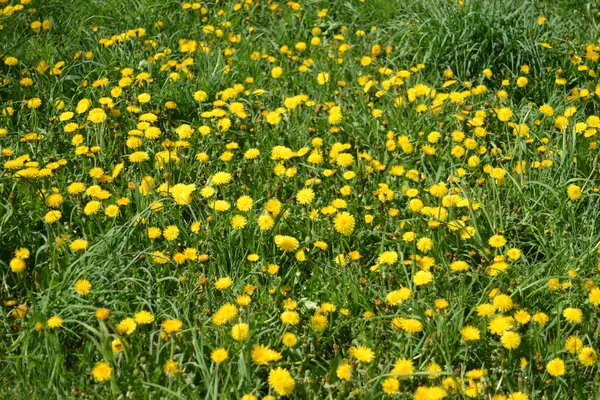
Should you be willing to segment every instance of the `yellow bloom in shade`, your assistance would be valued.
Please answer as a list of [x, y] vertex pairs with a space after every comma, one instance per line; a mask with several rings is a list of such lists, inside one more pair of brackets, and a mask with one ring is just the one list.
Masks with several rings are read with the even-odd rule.
[[497, 112], [497, 119], [503, 122], [509, 121], [512, 117], [513, 114], [511, 109], [506, 107], [498, 109]]
[[336, 375], [340, 380], [345, 381], [349, 380], [351, 376], [352, 369], [350, 365], [348, 363], [344, 363], [337, 367], [336, 371]]
[[285, 324], [294, 326], [298, 324], [300, 321], [300, 317], [298, 313], [294, 311], [284, 311], [280, 316], [281, 321]]
[[232, 326], [231, 333], [232, 338], [236, 341], [241, 342], [247, 340], [249, 331], [249, 327], [247, 323], [240, 323]]
[[236, 306], [230, 303], [227, 303], [220, 307], [212, 316], [212, 320], [215, 325], [221, 326], [233, 320], [237, 316], [238, 312]]
[[282, 75], [283, 71], [283, 70], [281, 67], [277, 66], [271, 69], [271, 76], [274, 78], [278, 78]]
[[313, 329], [318, 332], [323, 332], [327, 327], [329, 322], [326, 316], [322, 315], [313, 315], [315, 316], [311, 317], [311, 322]]
[[225, 361], [229, 356], [229, 354], [227, 350], [223, 348], [219, 348], [214, 350], [211, 352], [211, 360], [217, 364], [219, 364]]
[[86, 279], [83, 279], [76, 281], [74, 285], [74, 289], [78, 295], [83, 296], [89, 293], [92, 287], [91, 283], [87, 280]]
[[334, 229], [338, 232], [346, 236], [351, 235], [354, 230], [355, 226], [355, 218], [350, 213], [346, 212], [337, 213], [333, 221]]
[[295, 382], [288, 370], [280, 367], [279, 367], [270, 371], [268, 379], [269, 386], [280, 396], [286, 396], [290, 394], [294, 391], [295, 386]]
[[106, 207], [104, 212], [106, 216], [113, 218], [117, 216], [119, 213], [119, 208], [117, 205], [113, 204]]
[[129, 157], [129, 161], [135, 163], [140, 163], [149, 159], [150, 158], [148, 153], [144, 151], [139, 151], [132, 153]]
[[283, 335], [282, 340], [283, 344], [287, 347], [293, 347], [297, 342], [297, 338], [295, 334], [288, 332]]
[[369, 348], [365, 346], [359, 346], [357, 347], [351, 347], [349, 350], [350, 355], [360, 361], [364, 363], [371, 363], [375, 358], [375, 353]]
[[404, 358], [400, 358], [395, 362], [393, 370], [392, 368], [391, 374], [399, 375], [398, 378], [401, 379], [410, 379], [414, 371], [414, 367], [412, 361], [408, 359]]
[[82, 239], [76, 239], [71, 243], [70, 247], [72, 251], [81, 251], [87, 249], [88, 245], [88, 243], [86, 240]]
[[574, 354], [580, 351], [583, 347], [583, 342], [579, 337], [575, 336], [570, 336], [566, 339], [565, 344], [565, 350], [569, 352], [570, 353]]
[[241, 196], [236, 202], [236, 206], [240, 211], [245, 212], [249, 211], [252, 209], [253, 205], [253, 201], [252, 197], [248, 196], [244, 195], [246, 196]]
[[124, 335], [122, 334], [130, 335], [136, 330], [137, 326], [136, 321], [132, 318], [125, 318], [117, 325], [115, 329], [119, 334]]
[[513, 324], [513, 319], [509, 317], [505, 317], [501, 315], [499, 315], [490, 320], [488, 324], [489, 331], [493, 334], [500, 335], [512, 328]]
[[100, 361], [93, 367], [92, 372], [93, 377], [96, 382], [104, 382], [109, 380], [112, 374], [112, 369], [109, 364], [103, 361]]
[[154, 318], [153, 314], [148, 311], [144, 310], [138, 312], [134, 315], [134, 319], [137, 324], [144, 325], [154, 322]]
[[600, 305], [600, 288], [596, 287], [589, 292], [589, 301], [595, 306], [596, 306]]
[[175, 333], [180, 331], [183, 326], [183, 322], [177, 319], [165, 319], [162, 323], [161, 325], [164, 331], [165, 332], [170, 334], [171, 333]]
[[384, 264], [391, 265], [395, 263], [398, 259], [398, 253], [394, 251], [385, 251], [387, 252], [380, 253], [377, 259], [377, 263], [380, 264]]
[[225, 172], [217, 172], [211, 177], [211, 181], [213, 185], [220, 185], [225, 184], [230, 182], [232, 178], [232, 174]]
[[433, 275], [431, 272], [427, 271], [421, 271], [423, 270], [416, 272], [414, 276], [413, 275], [413, 280], [414, 284], [418, 286], [425, 285], [429, 283], [433, 280]]
[[576, 185], [569, 185], [567, 189], [567, 194], [570, 199], [574, 201], [575, 201], [579, 200], [582, 196], [582, 192], [580, 187]]
[[163, 231], [163, 236], [166, 240], [171, 241], [176, 240], [179, 234], [179, 230], [177, 226], [171, 225], [166, 227]]
[[586, 347], [582, 348], [578, 356], [579, 361], [585, 366], [592, 366], [595, 362], [597, 358], [597, 354], [595, 350], [593, 348], [589, 347]]
[[10, 267], [12, 272], [17, 273], [23, 272], [26, 268], [26, 263], [24, 260], [14, 257], [16, 258], [11, 259], [10, 263]]
[[566, 371], [566, 367], [564, 361], [559, 358], [555, 358], [548, 362], [546, 366], [546, 370], [551, 376], [555, 376], [555, 377], [564, 375]]
[[416, 333], [421, 332], [423, 327], [422, 323], [418, 320], [413, 318], [402, 318], [400, 322], [401, 322], [401, 328], [405, 331], [409, 333]]
[[192, 200], [191, 194], [196, 190], [196, 184], [190, 184], [188, 185], [184, 184], [176, 184], [170, 189], [170, 193], [176, 203], [181, 206], [190, 204]]
[[101, 123], [105, 121], [107, 116], [105, 112], [100, 108], [95, 108], [91, 110], [90, 110], [87, 117], [87, 120], [92, 122], [95, 123]]
[[489, 238], [488, 243], [491, 247], [498, 248], [504, 246], [506, 243], [506, 239], [501, 235], [494, 235]]
[[45, 214], [44, 219], [46, 222], [50, 224], [53, 223], [57, 221], [62, 217], [62, 213], [60, 211], [56, 210], [51, 210], [53, 211], [49, 211]]
[[543, 326], [544, 325], [549, 321], [549, 317], [547, 314], [543, 313], [540, 312], [533, 315], [532, 319], [537, 323]]
[[27, 248], [20, 248], [16, 250], [15, 249], [14, 256], [17, 258], [23, 260], [25, 260], [29, 258], [31, 253], [30, 252]]
[[123, 350], [124, 348], [123, 344], [121, 340], [122, 339], [117, 338], [117, 339], [112, 340], [111, 345], [111, 349], [113, 353], [114, 354], [119, 352]]
[[427, 253], [433, 249], [433, 242], [430, 238], [422, 237], [424, 238], [420, 238], [417, 242], [417, 249], [424, 253]]
[[390, 377], [385, 379], [382, 383], [382, 389], [386, 394], [391, 395], [395, 394], [399, 391], [400, 385], [400, 383], [398, 379], [394, 377]]
[[315, 195], [314, 191], [310, 188], [306, 188], [301, 190], [296, 194], [296, 199], [300, 204], [305, 205], [312, 203], [315, 197]]
[[507, 400], [529, 400], [529, 396], [523, 392], [517, 391], [518, 392], [513, 392], [508, 398]]
[[274, 241], [277, 247], [281, 250], [285, 252], [293, 251], [297, 249], [299, 246], [299, 241], [293, 237], [289, 236], [279, 235], [274, 236]]
[[499, 294], [495, 296], [493, 300], [493, 304], [496, 309], [501, 312], [505, 312], [511, 310], [513, 307], [513, 302], [510, 296], [509, 296], [505, 294]]
[[323, 85], [328, 82], [330, 77], [329, 73], [325, 72], [320, 72], [317, 76], [317, 81], [319, 85]]
[[84, 208], [84, 214], [88, 216], [91, 215], [95, 214], [99, 211], [101, 207], [101, 203], [98, 201], [93, 200], [87, 203]]
[[63, 319], [57, 316], [52, 316], [54, 317], [50, 317], [47, 321], [47, 327], [51, 329], [55, 329], [61, 327], [63, 323]]
[[95, 313], [95, 315], [98, 320], [104, 321], [109, 318], [110, 312], [108, 309], [104, 308], [98, 308]]
[[458, 272], [463, 272], [468, 270], [469, 269], [469, 265], [467, 262], [460, 260], [459, 260], [451, 263], [450, 266], [451, 270]]
[[583, 314], [581, 310], [577, 308], [573, 308], [569, 307], [570, 308], [565, 308], [562, 313], [563, 316], [569, 323], [576, 324], [581, 322], [583, 315]]
[[172, 376], [183, 371], [179, 369], [179, 364], [177, 361], [170, 359], [172, 360], [167, 360], [163, 366], [163, 370], [168, 376]]
[[214, 285], [217, 290], [224, 290], [229, 288], [233, 284], [233, 280], [229, 277], [224, 277], [217, 280]]
[[515, 332], [509, 331], [505, 331], [502, 336], [500, 340], [503, 346], [508, 349], [514, 349], [518, 348], [521, 342], [521, 338], [519, 334]]
[[231, 221], [231, 225], [233, 229], [238, 230], [243, 229], [247, 224], [247, 220], [244, 216], [240, 215], [236, 215], [232, 217]]
[[267, 214], [263, 214], [257, 218], [257, 224], [261, 230], [267, 230], [271, 229], [274, 225], [274, 220], [271, 216]]
[[395, 305], [407, 300], [410, 296], [411, 294], [411, 290], [407, 288], [403, 288], [396, 290], [389, 293], [386, 297], [386, 302], [391, 305]]
[[469, 325], [465, 327], [460, 331], [462, 338], [466, 341], [475, 341], [480, 339], [480, 330], [477, 328]]
[[266, 365], [272, 362], [279, 361], [283, 356], [278, 352], [269, 348], [269, 347], [262, 345], [255, 345], [252, 350], [251, 355], [253, 362], [259, 365]]

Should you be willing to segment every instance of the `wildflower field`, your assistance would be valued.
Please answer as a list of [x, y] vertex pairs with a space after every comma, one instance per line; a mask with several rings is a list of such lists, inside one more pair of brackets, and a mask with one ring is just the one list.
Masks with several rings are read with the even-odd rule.
[[305, 1], [227, 0], [190, 3], [183, 0], [0, 0], [0, 399], [8, 399], [486, 399], [597, 399], [600, 387], [600, 184], [598, 132], [600, 128], [600, 4], [576, 0], [311, 0]]

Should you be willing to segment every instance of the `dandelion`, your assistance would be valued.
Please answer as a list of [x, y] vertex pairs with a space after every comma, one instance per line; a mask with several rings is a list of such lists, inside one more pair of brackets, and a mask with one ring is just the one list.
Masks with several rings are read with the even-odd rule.
[[426, 285], [432, 281], [433, 279], [433, 275], [431, 272], [427, 271], [418, 271], [413, 277], [413, 281], [415, 285], [419, 286]]
[[570, 308], [565, 308], [562, 313], [563, 317], [567, 320], [568, 323], [575, 324], [580, 323], [582, 320], [583, 314], [581, 310], [577, 308], [573, 308], [569, 307]]
[[237, 316], [238, 312], [237, 308], [232, 303], [227, 303], [219, 308], [212, 316], [212, 320], [214, 324], [220, 326], [225, 324], [233, 320]]
[[227, 350], [223, 348], [219, 348], [214, 350], [211, 352], [211, 360], [217, 364], [219, 364], [225, 361], [229, 356], [229, 354]]
[[46, 324], [49, 329], [56, 329], [62, 326], [63, 322], [62, 318], [61, 318], [57, 316], [52, 316], [54, 317], [50, 317], [47, 321]]
[[115, 328], [118, 333], [122, 335], [130, 335], [136, 330], [137, 326], [137, 324], [133, 318], [126, 318], [122, 320], [121, 320], [117, 326]]
[[230, 173], [224, 172], [218, 172], [211, 177], [211, 180], [212, 184], [217, 185], [221, 185], [229, 183], [232, 179], [232, 175]]
[[352, 369], [350, 365], [346, 363], [344, 363], [337, 367], [336, 371], [336, 375], [340, 380], [345, 381], [350, 380], [351, 376]]
[[355, 358], [361, 362], [366, 363], [371, 363], [375, 358], [375, 353], [369, 348], [365, 346], [359, 346], [357, 347], [351, 347], [349, 353]]
[[85, 250], [88, 246], [88, 242], [86, 240], [82, 239], [75, 239], [70, 245], [71, 250], [76, 252]]
[[164, 238], [169, 241], [174, 241], [172, 240], [178, 239], [177, 238], [179, 234], [179, 230], [177, 226], [171, 225], [165, 228], [162, 233]]
[[168, 334], [176, 333], [180, 331], [182, 329], [183, 325], [182, 321], [181, 321], [177, 319], [165, 319], [162, 323], [161, 325], [164, 332]]
[[414, 371], [414, 367], [412, 361], [405, 358], [400, 358], [395, 362], [394, 367], [391, 372], [393, 375], [398, 375], [398, 379], [410, 379], [410, 378]]
[[137, 324], [141, 325], [145, 325], [150, 324], [154, 322], [154, 318], [153, 314], [148, 311], [144, 310], [138, 312], [134, 315], [134, 319]]
[[293, 237], [289, 236], [281, 235], [277, 235], [274, 237], [274, 241], [277, 247], [281, 250], [285, 252], [293, 251], [297, 249], [299, 246], [299, 241]]
[[75, 291], [78, 295], [83, 296], [87, 295], [91, 290], [92, 286], [90, 282], [88, 280], [84, 279], [79, 279], [81, 280], [76, 281], [74, 285], [74, 287]]
[[382, 389], [385, 393], [389, 395], [393, 395], [397, 393], [399, 391], [400, 387], [400, 383], [398, 379], [393, 377], [390, 377], [383, 380], [382, 385]]
[[95, 109], [90, 110], [88, 114], [87, 119], [89, 121], [97, 124], [101, 123], [105, 121], [107, 117], [106, 113], [102, 109], [98, 108], [93, 108]]
[[566, 371], [566, 369], [564, 361], [559, 358], [555, 358], [548, 362], [546, 366], [546, 370], [550, 375], [555, 377], [564, 375]]
[[512, 118], [513, 114], [511, 109], [505, 107], [498, 110], [497, 111], [497, 119], [503, 122], [509, 121]]
[[11, 271], [15, 273], [19, 273], [23, 272], [26, 268], [26, 262], [22, 259], [18, 258], [14, 257], [16, 258], [11, 259], [10, 264]]
[[217, 280], [214, 285], [217, 290], [224, 290], [229, 288], [233, 284], [233, 280], [229, 277], [224, 277]]
[[303, 205], [311, 204], [315, 197], [315, 194], [313, 190], [309, 188], [301, 189], [296, 195], [297, 202]]
[[252, 350], [251, 355], [252, 361], [258, 365], [266, 365], [273, 362], [279, 361], [282, 357], [282, 355], [276, 351], [269, 348], [269, 347], [261, 345], [255, 345]]
[[183, 372], [181, 371], [183, 370], [179, 369], [179, 364], [177, 361], [170, 359], [165, 362], [163, 366], [163, 371], [164, 371], [166, 375], [171, 376], [175, 376], [173, 375]]
[[570, 199], [574, 201], [575, 201], [579, 200], [582, 196], [582, 192], [580, 187], [576, 185], [569, 185], [567, 189], [567, 194]]
[[585, 347], [580, 350], [578, 357], [578, 360], [585, 366], [591, 366], [596, 362], [597, 358], [597, 354], [596, 352], [593, 348], [589, 347]]
[[347, 236], [352, 234], [354, 230], [355, 226], [355, 219], [350, 213], [346, 212], [337, 213], [333, 221], [335, 230], [340, 233]]
[[96, 318], [101, 321], [103, 321], [107, 320], [110, 314], [110, 312], [108, 309], [104, 308], [98, 308], [95, 313]]
[[287, 347], [291, 347], [295, 346], [297, 342], [297, 338], [295, 334], [288, 332], [283, 335], [282, 340], [283, 344]]
[[507, 331], [502, 334], [500, 341], [505, 348], [510, 349], [510, 350], [515, 349], [519, 346], [521, 342], [521, 338], [519, 334], [515, 332], [509, 331]]
[[269, 385], [278, 395], [283, 396], [287, 396], [293, 392], [295, 387], [295, 382], [288, 370], [280, 367], [274, 369], [269, 372], [268, 381]]
[[103, 361], [100, 361], [93, 367], [92, 372], [93, 377], [96, 382], [104, 382], [109, 380], [112, 374], [112, 369], [109, 364]]
[[232, 326], [231, 333], [232, 338], [236, 341], [241, 342], [247, 340], [249, 332], [249, 327], [247, 323], [240, 323]]
[[469, 325], [461, 329], [460, 333], [462, 337], [465, 341], [476, 341], [480, 339], [480, 330], [477, 328]]

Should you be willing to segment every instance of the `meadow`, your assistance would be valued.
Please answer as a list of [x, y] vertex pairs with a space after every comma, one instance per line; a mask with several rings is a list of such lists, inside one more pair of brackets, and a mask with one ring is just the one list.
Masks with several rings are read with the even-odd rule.
[[181, 0], [0, 0], [0, 398], [5, 399], [474, 399], [505, 400], [598, 398], [600, 335], [600, 190], [598, 169], [600, 117], [600, 4], [578, 0], [310, 0], [304, 1], [216, 0], [194, 3]]

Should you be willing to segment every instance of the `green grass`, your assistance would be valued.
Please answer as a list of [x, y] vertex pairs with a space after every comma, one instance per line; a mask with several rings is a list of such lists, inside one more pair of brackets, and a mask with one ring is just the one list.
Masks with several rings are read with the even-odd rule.
[[[570, 335], [598, 351], [597, 307], [589, 300], [590, 292], [599, 283], [600, 218], [596, 132], [575, 129], [598, 113], [598, 63], [590, 49], [600, 54], [600, 8], [585, 1], [451, 1], [418, 0], [308, 1], [295, 11], [292, 3], [266, 3], [206, 2], [205, 11], [186, 9], [181, 1], [33, 1], [21, 11], [0, 15], [0, 130], [0, 179], [0, 398], [236, 399], [279, 395], [268, 375], [277, 367], [286, 368], [296, 384], [289, 398], [308, 399], [385, 398], [418, 399], [439, 389], [447, 398], [518, 399], [518, 391], [534, 399], [592, 398], [598, 385], [598, 362], [586, 367], [565, 343]], [[487, 325], [494, 316], [512, 317], [518, 311], [547, 314], [548, 322], [512, 323], [522, 342], [509, 350]], [[110, 194], [96, 215], [83, 211], [94, 196], [67, 192], [73, 182], [96, 185]], [[233, 320], [219, 327], [211, 318], [217, 310], [246, 292], [252, 299]], [[138, 149], [130, 142], [144, 113], [155, 113], [161, 138], [143, 138]], [[116, 326], [143, 309], [152, 313], [155, 321], [128, 335]], [[196, 184], [189, 204], [179, 205], [159, 184]], [[84, 97], [107, 112], [106, 121], [96, 124], [74, 109]], [[510, 296], [513, 306], [485, 317], [476, 310], [499, 293]], [[153, 82], [126, 84], [118, 97], [113, 95], [125, 68], [148, 73]], [[260, 366], [252, 356], [254, 345], [265, 345], [281, 353], [281, 360]], [[356, 219], [352, 234], [344, 235], [335, 228], [334, 217], [345, 210]], [[149, 239], [147, 228], [179, 228], [177, 240]], [[294, 326], [281, 323], [288, 299], [296, 301], [300, 322]], [[178, 159], [156, 166], [157, 155], [182, 139], [188, 143], [174, 148]], [[288, 235], [298, 240], [298, 248], [284, 253], [274, 242], [275, 235]], [[105, 383], [93, 378], [92, 370], [100, 361], [110, 364], [113, 373]], [[24, 272], [13, 272], [11, 266], [18, 248], [30, 250]], [[146, 34], [106, 46], [99, 42], [141, 27]], [[238, 342], [231, 337], [233, 323], [249, 323], [248, 341]], [[409, 287], [412, 296], [398, 305], [387, 304], [388, 293]], [[421, 330], [393, 329], [393, 318], [418, 319]], [[350, 349], [363, 344], [376, 354], [372, 362], [360, 362]], [[407, 377], [391, 372], [400, 358], [411, 359], [414, 369]], [[565, 375], [552, 377], [545, 367], [555, 357], [565, 361]], [[570, 306], [582, 310], [582, 322], [570, 325], [561, 313]], [[479, 328], [481, 339], [467, 343], [459, 333], [467, 324]], [[307, 186], [317, 194], [310, 205], [299, 204], [295, 195]], [[78, 155], [72, 140], [82, 134], [82, 146], [99, 146], [98, 152]], [[161, 323], [168, 318], [182, 321], [181, 331], [166, 335]], [[188, 247], [206, 258], [177, 262], [175, 258]], [[344, 143], [352, 164], [342, 165], [333, 150]], [[226, 348], [229, 358], [219, 365], [211, 360], [212, 350]], [[107, 207], [127, 197], [115, 219], [103, 214]], [[82, 278], [92, 283], [91, 292], [81, 296], [73, 287]], [[254, 203], [251, 210], [237, 210], [236, 199], [250, 195]], [[414, 277], [421, 270], [432, 272], [432, 282], [417, 286]], [[570, 107], [576, 108], [561, 131], [554, 121]], [[185, 123], [196, 129], [190, 138], [179, 138], [175, 130]], [[210, 180], [218, 172], [230, 172], [233, 181], [220, 185]], [[395, 251], [399, 259], [386, 266], [377, 259], [384, 252]], [[347, 362], [353, 367], [350, 380], [341, 380], [337, 368]], [[10, 162], [25, 154], [36, 164], [10, 168]], [[209, 206], [214, 199], [229, 201], [230, 209], [220, 213]], [[63, 195], [63, 203], [54, 208], [46, 202], [52, 190]], [[341, 106], [342, 120], [333, 125], [328, 118], [333, 105]], [[407, 189], [416, 189], [425, 209], [413, 207]], [[274, 160], [274, 147], [287, 146], [292, 157]], [[244, 215], [248, 224], [238, 231], [230, 223], [234, 215]], [[180, 40], [197, 40], [195, 52], [181, 52]], [[69, 247], [75, 238], [88, 240], [88, 248], [78, 252]], [[494, 249], [488, 241], [496, 233], [506, 238], [507, 244]], [[145, 151], [150, 159], [136, 164], [128, 157], [136, 151]], [[450, 265], [458, 259], [469, 263], [467, 272], [454, 272]], [[230, 288], [217, 290], [214, 283], [225, 276], [234, 280]], [[228, 108], [234, 101], [243, 104], [246, 117], [241, 118]], [[511, 266], [495, 276], [489, 267], [502, 260]], [[259, 216], [271, 214], [274, 226], [261, 230]], [[157, 183], [146, 195], [140, 185], [147, 175]], [[17, 171], [38, 167], [37, 177], [19, 178]], [[283, 343], [283, 334], [292, 332], [299, 342], [288, 348]], [[509, 122], [499, 120], [497, 115], [502, 106], [513, 111]], [[582, 190], [581, 199], [571, 199], [566, 190], [574, 184]], [[59, 221], [50, 223], [44, 218], [51, 209], [63, 213]], [[31, 22], [49, 20], [51, 29], [32, 30]], [[321, 332], [312, 319], [323, 314], [329, 324]], [[176, 361], [178, 372], [168, 375], [163, 368], [168, 360]], [[270, 124], [268, 114], [282, 107], [280, 122]], [[52, 316], [62, 317], [62, 326], [53, 330], [47, 323]], [[473, 127], [478, 112], [483, 116], [484, 135]], [[422, 237], [434, 241], [431, 251], [416, 245]], [[88, 175], [93, 167], [104, 168], [104, 180]], [[64, 159], [64, 163], [45, 177], [43, 168]], [[378, 193], [387, 184], [394, 197], [385, 201]], [[506, 257], [508, 249], [519, 249], [522, 255], [513, 261]], [[106, 321], [96, 318], [97, 308], [111, 310]], [[319, 164], [309, 155], [320, 147], [324, 159]], [[295, 108], [286, 99], [300, 95], [307, 95]], [[554, 107], [552, 117], [539, 112], [544, 103]], [[516, 134], [513, 122], [529, 128], [522, 137]], [[485, 84], [485, 92], [454, 97]], [[261, 150], [256, 159], [243, 158], [252, 147]], [[383, 391], [401, 377], [394, 396]], [[209, 185], [217, 191], [207, 199], [200, 191]], [[436, 196], [435, 188], [445, 182], [449, 192]], [[417, 172], [394, 175], [394, 165]], [[136, 100], [142, 92], [152, 95], [149, 104]], [[58, 119], [64, 111], [76, 112], [68, 122]], [[44, 135], [40, 140], [23, 140], [29, 132]], [[168, 262], [157, 263], [155, 250], [168, 256]], [[64, 131], [70, 121], [80, 125], [75, 133]], [[34, 97], [43, 103], [33, 110], [26, 105]], [[327, 72], [330, 80], [319, 85], [317, 74]], [[42, 60], [50, 67], [44, 74], [35, 70]], [[222, 36], [202, 31], [207, 26], [222, 30]], [[208, 98], [198, 103], [193, 95], [204, 90]], [[107, 87], [94, 87], [94, 81], [107, 77]], [[279, 213], [270, 208], [272, 198], [280, 202]], [[224, 116], [232, 123], [228, 129], [219, 128]], [[114, 340], [122, 341], [123, 349], [113, 353]], [[279, 78], [270, 75], [276, 66], [284, 70]], [[589, 96], [573, 96], [575, 90], [589, 90]], [[203, 124], [212, 129], [207, 136], [198, 131]], [[266, 271], [271, 263], [280, 266], [275, 274]], [[523, 88], [516, 84], [520, 76], [529, 79]], [[195, 158], [201, 152], [209, 156], [208, 163]], [[224, 109], [216, 118], [202, 113]], [[60, 74], [49, 74], [63, 60]], [[18, 65], [7, 65], [9, 56], [18, 59]], [[430, 140], [431, 131], [440, 133], [440, 140]], [[124, 168], [108, 180], [117, 164]], [[222, 95], [244, 86], [228, 99]], [[100, 104], [111, 97], [113, 108]], [[336, 311], [321, 311], [330, 302]], [[230, 150], [231, 161], [219, 159]], [[430, 94], [412, 96], [420, 88]], [[440, 93], [452, 96], [437, 102]], [[163, 210], [151, 209], [160, 200]], [[28, 76], [31, 86], [19, 82]]]

